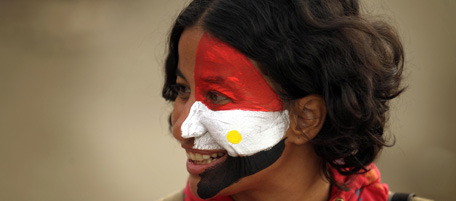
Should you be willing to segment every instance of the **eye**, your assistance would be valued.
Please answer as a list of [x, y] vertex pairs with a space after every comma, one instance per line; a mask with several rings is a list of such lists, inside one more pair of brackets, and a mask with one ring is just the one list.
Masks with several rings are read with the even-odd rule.
[[207, 92], [206, 98], [214, 104], [223, 105], [228, 103], [232, 101], [231, 99], [227, 97], [216, 91], [211, 91]]
[[171, 86], [171, 90], [172, 90], [175, 95], [176, 93], [177, 98], [184, 99], [188, 99], [190, 97], [191, 89], [187, 86], [180, 84], [176, 84]]

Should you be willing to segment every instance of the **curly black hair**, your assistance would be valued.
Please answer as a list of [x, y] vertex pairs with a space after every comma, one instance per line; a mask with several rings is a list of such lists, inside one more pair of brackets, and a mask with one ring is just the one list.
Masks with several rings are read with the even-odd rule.
[[404, 89], [401, 84], [404, 61], [403, 47], [394, 28], [381, 20], [370, 19], [359, 13], [359, 2], [354, 0], [194, 0], [179, 15], [172, 29], [169, 40], [169, 50], [165, 66], [166, 75], [162, 95], [167, 101], [175, 101], [176, 95], [170, 87], [175, 84], [178, 55], [177, 49], [180, 36], [185, 28], [197, 24], [212, 35], [231, 45], [257, 63], [260, 71], [274, 83], [274, 88], [286, 104], [311, 94], [321, 94], [324, 98], [328, 113], [321, 131], [312, 141], [316, 153], [322, 160], [322, 166], [326, 178], [333, 183], [335, 182], [328, 170], [331, 166], [344, 175], [351, 175], [368, 171], [367, 166], [372, 163], [383, 147], [388, 145], [384, 135], [384, 128], [387, 120], [388, 102], [400, 94]]

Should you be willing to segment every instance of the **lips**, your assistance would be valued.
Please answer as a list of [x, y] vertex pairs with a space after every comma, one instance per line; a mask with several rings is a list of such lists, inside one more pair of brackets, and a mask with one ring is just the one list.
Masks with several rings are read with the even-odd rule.
[[198, 153], [194, 150], [190, 151], [187, 151], [187, 158], [188, 156], [187, 165], [187, 169], [190, 174], [198, 175], [205, 171], [207, 169], [213, 167], [218, 164], [226, 160], [227, 156], [226, 152], [222, 152], [202, 153]]

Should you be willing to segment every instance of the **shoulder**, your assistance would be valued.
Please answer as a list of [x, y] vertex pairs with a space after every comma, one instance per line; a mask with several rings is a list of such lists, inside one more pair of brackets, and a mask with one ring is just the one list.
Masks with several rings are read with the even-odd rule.
[[380, 173], [375, 165], [373, 163], [367, 167], [369, 171], [359, 174], [346, 176], [341, 174], [334, 170], [332, 172], [336, 181], [340, 183], [345, 185], [348, 189], [343, 190], [335, 186], [332, 187], [331, 196], [331, 200], [342, 200], [346, 201], [359, 200], [368, 200], [385, 201], [388, 199], [389, 191], [388, 186], [385, 184], [380, 182]]
[[333, 169], [332, 173], [337, 182], [344, 184], [349, 189], [343, 190], [335, 186], [332, 186], [331, 195], [330, 201], [357, 201], [364, 200], [387, 201], [433, 201], [433, 200], [420, 197], [417, 196], [413, 193], [396, 193], [390, 192], [388, 186], [380, 181], [380, 177], [381, 179], [380, 173], [377, 167], [373, 163], [366, 168], [370, 170], [360, 174], [346, 176], [339, 173]]
[[177, 191], [163, 198], [158, 200], [159, 201], [183, 201], [184, 199], [184, 195], [183, 190], [178, 190], [180, 191]]

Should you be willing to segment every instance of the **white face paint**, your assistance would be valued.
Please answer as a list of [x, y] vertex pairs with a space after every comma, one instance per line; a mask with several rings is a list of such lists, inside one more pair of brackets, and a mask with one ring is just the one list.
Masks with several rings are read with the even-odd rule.
[[183, 123], [181, 128], [182, 132], [182, 137], [187, 138], [195, 138], [194, 145], [194, 149], [209, 150], [219, 150], [223, 149], [227, 151], [230, 156], [248, 156], [269, 149], [278, 143], [284, 136], [289, 124], [289, 116], [287, 110], [279, 111], [258, 111], [228, 110], [214, 111], [209, 109], [206, 105], [197, 100], [192, 106], [189, 115]]
[[231, 46], [209, 35], [204, 33], [199, 42], [196, 52], [194, 74], [194, 93], [195, 101], [191, 106], [189, 114], [181, 126], [181, 134], [183, 138], [194, 138], [194, 148], [202, 150], [226, 150], [230, 156], [249, 156], [269, 149], [278, 144], [283, 138], [288, 128], [289, 122], [288, 111], [284, 109], [283, 102], [263, 76], [248, 58]]

